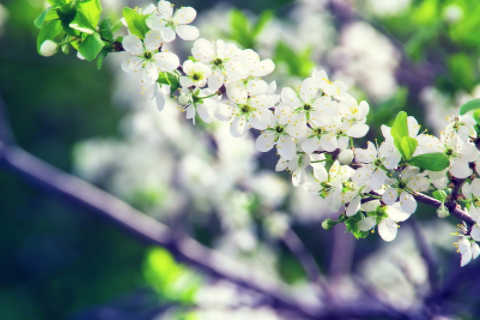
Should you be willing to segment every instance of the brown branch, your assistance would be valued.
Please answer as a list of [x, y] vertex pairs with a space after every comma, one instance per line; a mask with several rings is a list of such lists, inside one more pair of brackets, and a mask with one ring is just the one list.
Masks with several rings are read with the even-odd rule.
[[[475, 222], [470, 216], [460, 209], [460, 206], [454, 202], [454, 206], [450, 207], [451, 208], [447, 207], [449, 210], [450, 214], [465, 222], [469, 225], [473, 225], [476, 223]], [[439, 208], [443, 203], [442, 202], [430, 197], [420, 193], [415, 193], [417, 194], [413, 194], [414, 198], [418, 201], [425, 204], [432, 206], [435, 208]]]

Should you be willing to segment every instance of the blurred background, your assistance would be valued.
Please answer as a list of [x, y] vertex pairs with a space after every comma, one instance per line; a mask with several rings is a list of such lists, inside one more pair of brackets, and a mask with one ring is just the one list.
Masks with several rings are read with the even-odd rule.
[[[171, 102], [160, 114], [152, 101], [141, 95], [134, 81], [119, 68], [124, 54], [109, 55], [101, 72], [94, 63], [78, 60], [73, 53], [48, 58], [37, 56], [35, 18], [46, 6], [39, 0], [1, 0], [0, 5], [0, 93], [18, 144], [30, 153], [109, 192], [156, 219], [246, 265], [281, 279], [306, 300], [315, 294], [300, 263], [290, 249], [288, 237], [296, 233], [341, 297], [358, 297], [368, 287], [389, 304], [406, 313], [420, 308], [427, 319], [480, 319], [480, 261], [474, 261], [459, 272], [459, 256], [452, 244], [457, 239], [450, 235], [458, 221], [453, 218], [439, 220], [432, 209], [420, 206], [415, 216], [435, 260], [443, 285], [432, 306], [427, 265], [413, 235], [411, 223], [403, 223], [396, 241], [386, 244], [375, 233], [360, 241], [339, 226], [328, 232], [320, 228], [323, 219], [336, 216], [324, 208], [320, 199], [310, 197], [303, 187], [293, 188], [288, 173], [275, 173], [276, 155], [256, 153], [252, 134], [235, 140], [223, 123], [191, 125]], [[204, 38], [228, 40], [246, 48], [254, 48], [264, 58], [272, 58], [278, 67], [266, 80], [276, 80], [279, 86], [294, 86], [310, 75], [313, 68], [328, 70], [330, 77], [347, 83], [353, 96], [370, 101], [369, 140], [379, 136], [381, 123], [389, 124], [400, 109], [416, 117], [426, 130], [437, 133], [445, 124], [445, 116], [455, 113], [463, 102], [480, 96], [480, 2], [467, 0], [302, 0], [222, 1], [178, 0], [175, 6], [193, 6], [198, 13], [195, 23]], [[281, 312], [265, 306], [258, 307], [258, 297], [227, 282], [214, 279], [176, 261], [166, 250], [146, 246], [107, 221], [98, 219], [85, 210], [30, 185], [0, 166], [0, 318], [8, 320], [87, 319], [223, 319], [232, 315], [237, 319], [285, 319]], [[101, 2], [109, 16], [117, 20], [124, 5], [143, 6], [148, 2], [106, 0]], [[176, 42], [171, 44], [184, 60], [191, 44]]]

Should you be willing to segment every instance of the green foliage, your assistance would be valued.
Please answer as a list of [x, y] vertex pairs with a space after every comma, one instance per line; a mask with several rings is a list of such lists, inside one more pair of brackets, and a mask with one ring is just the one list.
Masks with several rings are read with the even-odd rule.
[[84, 56], [86, 60], [91, 61], [93, 61], [97, 56], [100, 52], [104, 46], [104, 44], [99, 34], [100, 33], [94, 33], [89, 35], [80, 43], [79, 49], [80, 53]]
[[53, 20], [45, 24], [43, 28], [40, 31], [39, 35], [37, 39], [37, 50], [40, 55], [40, 48], [43, 43], [47, 40], [51, 40], [53, 39], [61, 32], [62, 28], [61, 22], [57, 20]]
[[[407, 117], [407, 113], [401, 110], [397, 115], [397, 116], [391, 128], [391, 134], [394, 140], [395, 148], [401, 153], [403, 158], [406, 159], [406, 154], [402, 147], [402, 139], [409, 136]], [[407, 142], [405, 145], [407, 153], [411, 152], [409, 151], [410, 147], [414, 144], [411, 142]]]
[[353, 216], [348, 218], [345, 222], [347, 233], [348, 231], [350, 232], [358, 239], [362, 238], [366, 238], [369, 234], [369, 232], [367, 231], [363, 231], [359, 230], [359, 226], [358, 223], [364, 219], [365, 219], [364, 215], [360, 212], [359, 212]]
[[442, 201], [442, 202], [446, 199], [447, 195], [445, 191], [443, 190], [436, 190], [432, 192], [432, 194], [436, 200]]
[[171, 96], [180, 86], [179, 78], [178, 74], [174, 73], [164, 72], [159, 72], [159, 77], [157, 81], [161, 84], [169, 85], [170, 86], [170, 90]]
[[470, 111], [480, 109], [480, 99], [475, 99], [467, 102], [460, 107], [460, 115], [463, 115]]
[[428, 153], [413, 157], [409, 162], [412, 165], [418, 167], [422, 169], [433, 171], [441, 171], [447, 168], [450, 164], [449, 159], [442, 153]]
[[230, 24], [231, 30], [229, 36], [229, 38], [235, 41], [239, 44], [245, 48], [253, 48], [256, 42], [256, 38], [267, 25], [273, 19], [274, 15], [272, 11], [265, 11], [261, 14], [256, 22], [252, 23], [245, 14], [241, 11], [237, 9], [230, 10]]
[[100, 20], [100, 16], [102, 11], [102, 6], [101, 8], [100, 0], [91, 0], [87, 1], [83, 1], [78, 3], [77, 6], [77, 12], [80, 12], [87, 20], [90, 24], [92, 26], [96, 28]]
[[284, 63], [287, 67], [290, 74], [300, 77], [306, 77], [310, 76], [311, 72], [315, 65], [315, 64], [311, 59], [311, 48], [307, 48], [301, 52], [295, 52], [292, 47], [281, 40], [277, 45], [275, 52], [274, 61], [277, 63]]
[[126, 20], [129, 29], [131, 33], [137, 36], [141, 39], [144, 39], [145, 35], [149, 30], [146, 24], [147, 15], [143, 15], [139, 13], [135, 10], [128, 7], [124, 7], [122, 11], [123, 16]]
[[448, 65], [450, 70], [452, 74], [452, 81], [457, 84], [460, 88], [470, 92], [475, 85], [475, 75], [474, 73], [476, 61], [474, 61], [471, 57], [464, 53], [459, 53], [451, 55], [448, 59]]
[[99, 25], [99, 33], [103, 39], [110, 41], [114, 41], [114, 38], [110, 22], [108, 19], [104, 19]]
[[418, 141], [414, 138], [408, 137], [410, 136], [406, 136], [401, 139], [400, 147], [401, 145], [401, 151], [400, 151], [402, 155], [405, 160], [410, 160], [412, 157], [418, 145]]
[[185, 304], [193, 303], [194, 301], [195, 295], [201, 284], [201, 279], [195, 274], [185, 267], [176, 263], [171, 254], [166, 250], [159, 248], [153, 248], [147, 254], [143, 269], [144, 276], [147, 281], [157, 292], [160, 296], [169, 300]]
[[52, 21], [50, 20], [55, 20], [59, 19], [57, 12], [54, 7], [49, 7], [38, 16], [34, 21], [34, 25], [39, 29], [43, 27], [45, 22]]

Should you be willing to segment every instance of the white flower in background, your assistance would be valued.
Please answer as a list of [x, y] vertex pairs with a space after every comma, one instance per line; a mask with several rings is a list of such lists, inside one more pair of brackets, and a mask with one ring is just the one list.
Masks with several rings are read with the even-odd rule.
[[345, 92], [348, 88], [346, 84], [340, 81], [331, 82], [328, 78], [327, 73], [323, 70], [317, 71], [319, 70], [313, 69], [312, 77], [325, 94], [338, 100], [342, 100], [350, 96]]
[[292, 160], [295, 156], [297, 152], [297, 146], [296, 144], [297, 140], [304, 137], [306, 129], [306, 124], [302, 115], [294, 113], [293, 109], [286, 107], [277, 107], [275, 110], [274, 117], [275, 121], [270, 124], [268, 129], [267, 129], [260, 134], [256, 141], [257, 150], [264, 152], [269, 152], [276, 144], [278, 153], [287, 160]]
[[152, 14], [146, 21], [148, 27], [154, 30], [159, 30], [164, 41], [169, 42], [175, 40], [177, 33], [180, 38], [187, 41], [196, 40], [199, 36], [199, 29], [193, 26], [187, 26], [196, 18], [196, 10], [191, 7], [182, 7], [176, 10], [175, 14], [173, 14], [173, 5], [168, 1], [163, 1], [163, 0], [158, 3], [158, 14]]
[[361, 185], [368, 184], [373, 190], [377, 190], [381, 188], [387, 176], [385, 169], [392, 170], [397, 166], [401, 159], [401, 156], [397, 149], [394, 147], [393, 142], [385, 141], [380, 146], [378, 150], [372, 142], [367, 143], [368, 147], [365, 149], [355, 148], [355, 155], [357, 162], [365, 164], [357, 170], [351, 180]]
[[240, 54], [241, 50], [235, 45], [230, 43], [226, 43], [222, 40], [213, 41], [209, 41], [205, 39], [199, 39], [195, 41], [192, 50], [192, 54], [195, 59], [210, 66], [212, 70], [212, 73], [208, 79], [208, 85], [211, 90], [216, 91], [229, 80], [239, 80], [245, 72], [243, 66], [240, 62], [233, 60]]
[[273, 120], [273, 115], [269, 108], [273, 106], [270, 96], [265, 95], [261, 95], [253, 97], [249, 97], [247, 90], [245, 88], [243, 83], [239, 81], [232, 81], [227, 84], [227, 95], [230, 101], [225, 101], [219, 104], [215, 114], [218, 119], [222, 121], [231, 120], [231, 134], [236, 137], [240, 137], [248, 130], [250, 126], [260, 130], [266, 130]]
[[211, 74], [211, 71], [210, 67], [200, 62], [194, 62], [190, 60], [186, 60], [183, 64], [183, 71], [186, 75], [180, 77], [180, 84], [184, 87], [188, 87], [195, 86], [198, 88], [204, 87], [206, 85], [207, 81]]
[[458, 178], [466, 178], [472, 174], [472, 171], [469, 167], [469, 163], [477, 160], [479, 156], [479, 151], [472, 144], [464, 142], [453, 130], [449, 129], [441, 133], [440, 138], [425, 134], [422, 134], [417, 137], [418, 145], [415, 155], [427, 153], [441, 152], [449, 158], [450, 162], [449, 170], [450, 174]]
[[348, 166], [342, 165], [336, 160], [330, 168], [328, 173], [323, 165], [315, 165], [314, 170], [314, 174], [316, 181], [308, 186], [309, 194], [322, 196], [325, 200], [331, 211], [337, 212], [342, 204], [343, 189], [344, 183], [350, 179], [354, 172], [354, 170]]
[[429, 187], [430, 183], [427, 178], [419, 174], [420, 170], [415, 167], [407, 166], [401, 173], [399, 178], [395, 179], [387, 179], [387, 185], [391, 186], [386, 189], [382, 196], [382, 200], [386, 205], [391, 206], [399, 199], [400, 206], [403, 211], [409, 214], [414, 213], [417, 207], [417, 203], [413, 195], [417, 192], [426, 190]]
[[305, 172], [306, 167], [310, 165], [311, 161], [309, 156], [304, 153], [297, 153], [292, 160], [288, 160], [282, 157], [281, 156], [277, 163], [274, 171], [282, 171], [287, 169], [291, 172], [292, 178], [292, 184], [296, 187], [301, 184], [303, 184], [306, 180], [306, 170]]
[[125, 36], [122, 42], [123, 48], [132, 56], [123, 61], [122, 66], [123, 71], [138, 73], [137, 72], [141, 71], [142, 81], [149, 85], [154, 83], [159, 78], [159, 72], [165, 71], [170, 72], [176, 69], [179, 65], [179, 59], [174, 53], [168, 52], [157, 52], [161, 43], [161, 36], [159, 31], [154, 30], [147, 32], [144, 42], [138, 37], [134, 35]]
[[377, 219], [381, 219], [380, 223], [378, 223], [378, 232], [381, 237], [385, 241], [389, 242], [395, 239], [399, 228], [397, 222], [401, 222], [407, 220], [411, 214], [404, 212], [398, 202], [394, 204], [385, 208], [385, 216], [379, 217], [369, 216], [359, 222], [359, 229], [363, 231], [368, 231], [372, 229], [377, 223]]
[[474, 242], [471, 241], [468, 237], [464, 236], [463, 235], [459, 241], [455, 243], [455, 245], [458, 249], [458, 251], [461, 255], [461, 265], [462, 267], [468, 264], [472, 260], [477, 258], [480, 254], [480, 248], [478, 244]]

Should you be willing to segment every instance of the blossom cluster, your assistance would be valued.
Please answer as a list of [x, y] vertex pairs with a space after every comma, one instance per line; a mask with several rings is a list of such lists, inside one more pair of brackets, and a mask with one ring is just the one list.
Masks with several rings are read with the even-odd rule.
[[[343, 222], [356, 238], [363, 238], [376, 229], [384, 241], [392, 241], [396, 237], [400, 222], [407, 220], [417, 209], [417, 198], [422, 193], [430, 193], [443, 204], [437, 210], [438, 217], [445, 218], [457, 207], [448, 206], [448, 202], [462, 199], [463, 212], [475, 221], [475, 225], [461, 224], [456, 235], [460, 237], [456, 245], [462, 256], [461, 264], [465, 265], [480, 254], [480, 249], [476, 241], [480, 241], [480, 176], [480, 153], [476, 145], [478, 126], [471, 112], [447, 118], [447, 124], [438, 138], [422, 131], [416, 119], [401, 111], [391, 127], [381, 125], [383, 142], [367, 142], [366, 148], [354, 148], [354, 139], [366, 138], [369, 130], [367, 119], [370, 109], [366, 101], [358, 101], [348, 93], [346, 84], [340, 81], [331, 81], [324, 70], [315, 70], [295, 88], [287, 87], [278, 89], [275, 81], [267, 82], [262, 78], [274, 72], [275, 64], [271, 59], [262, 59], [253, 49], [241, 49], [234, 43], [200, 38], [198, 28], [189, 25], [196, 18], [196, 11], [190, 7], [183, 7], [174, 11], [172, 3], [161, 0], [158, 5], [136, 10], [143, 17], [133, 25], [127, 20], [123, 21], [130, 33], [121, 39], [122, 48], [128, 55], [122, 64], [122, 70], [139, 75], [139, 86], [143, 92], [152, 92], [160, 111], [164, 109], [166, 98], [176, 99], [179, 108], [195, 123], [197, 117], [207, 124], [214, 118], [229, 123], [231, 136], [241, 137], [250, 129], [257, 130], [256, 149], [261, 152], [267, 152], [275, 148], [279, 157], [275, 171], [290, 171], [294, 187], [303, 185], [311, 195], [322, 198], [331, 211], [341, 213], [338, 220], [327, 219], [323, 225], [326, 230]], [[194, 41], [190, 57], [182, 63], [176, 54], [165, 49], [163, 45], [176, 39], [177, 34], [183, 40]], [[139, 33], [138, 23], [145, 23], [145, 34]]]

